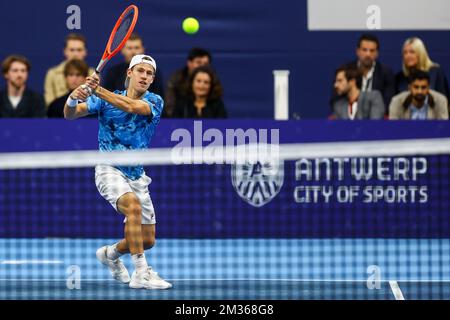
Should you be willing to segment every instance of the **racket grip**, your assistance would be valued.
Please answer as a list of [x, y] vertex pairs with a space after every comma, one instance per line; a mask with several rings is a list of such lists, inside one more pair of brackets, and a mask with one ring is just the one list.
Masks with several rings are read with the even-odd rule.
[[99, 63], [97, 67], [95, 68], [95, 72], [98, 76], [108, 61], [107, 57], [106, 59], [102, 59]]
[[93, 90], [89, 87], [86, 85], [82, 85], [83, 89], [84, 90], [88, 92], [89, 94], [90, 97], [93, 93]]
[[[95, 70], [91, 76], [91, 77], [96, 76], [99, 78], [100, 73], [96, 68]], [[87, 86], [85, 88], [88, 92], [90, 96], [91, 94], [92, 96], [93, 92], [92, 88], [91, 88]]]

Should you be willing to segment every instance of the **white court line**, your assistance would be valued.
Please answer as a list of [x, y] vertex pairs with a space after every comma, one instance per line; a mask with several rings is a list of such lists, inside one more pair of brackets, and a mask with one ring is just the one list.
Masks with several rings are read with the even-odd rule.
[[[226, 281], [253, 281], [276, 282], [324, 282], [347, 283], [353, 282], [358, 283], [366, 283], [368, 280], [346, 280], [316, 279], [278, 279], [270, 278], [266, 279], [262, 278], [240, 278], [232, 279], [228, 278], [224, 279], [218, 278], [200, 279], [176, 278], [166, 278], [166, 280], [171, 281], [199, 281], [203, 282]], [[0, 278], [0, 281], [66, 281], [66, 279], [36, 279], [20, 278], [16, 279], [12, 278]], [[94, 279], [86, 279], [80, 278], [81, 281], [97, 282], [112, 281], [117, 281], [111, 278], [103, 279], [96, 278]], [[381, 281], [386, 283], [389, 281]]]
[[[222, 278], [197, 279], [193, 278], [189, 279], [185, 278], [173, 278], [168, 280], [177, 281], [279, 281], [302, 282], [335, 282], [340, 283], [338, 282], [346, 283], [350, 282], [361, 283], [367, 283], [367, 279], [321, 279], [309, 278], [311, 279], [305, 278], [300, 279], [298, 278], [237, 278], [233, 279], [227, 278], [220, 279]], [[401, 280], [401, 282], [410, 283], [450, 283], [450, 279], [442, 280], [416, 280]], [[382, 283], [388, 283], [388, 280], [381, 280]]]
[[[256, 279], [248, 278], [243, 278], [229, 279], [231, 278], [223, 279], [218, 278], [210, 279], [198, 279], [176, 278], [166, 278], [166, 280], [171, 281], [200, 281], [204, 282], [225, 281], [251, 281], [280, 282], [336, 282], [347, 283], [351, 282], [362, 283], [366, 283], [368, 280], [334, 280], [312, 279], [273, 279], [254, 278]], [[12, 278], [0, 278], [0, 281], [66, 281], [66, 279], [38, 279], [20, 278], [16, 279]], [[94, 279], [86, 279], [80, 278], [81, 281], [97, 282], [112, 281], [117, 281], [111, 278], [103, 279], [96, 278]]]
[[389, 281], [390, 286], [396, 300], [405, 300], [405, 299], [401, 290], [397, 282], [398, 281]]
[[63, 264], [64, 262], [60, 260], [2, 260], [4, 261], [0, 261], [0, 265], [25, 265], [29, 264], [33, 265], [37, 265], [41, 264], [45, 265], [54, 264]]
[[[269, 281], [292, 282], [318, 282], [351, 283], [351, 282], [358, 283], [367, 283], [367, 280], [359, 280], [327, 279], [277, 279], [269, 278], [271, 279], [255, 278], [243, 278], [229, 279], [231, 278], [223, 279], [218, 278], [210, 279], [202, 279], [172, 278], [168, 278], [165, 280], [174, 281], [215, 281]], [[18, 279], [10, 278], [0, 278], [0, 281], [65, 281], [68, 279], [42, 279], [16, 278]], [[410, 283], [450, 283], [450, 280], [401, 280], [401, 282]], [[81, 278], [81, 281], [99, 282], [110, 281], [117, 281], [111, 278], [103, 279], [96, 278], [94, 279], [85, 279]], [[392, 289], [391, 282], [396, 283], [398, 281], [392, 281], [382, 280], [381, 283], [389, 283]]]

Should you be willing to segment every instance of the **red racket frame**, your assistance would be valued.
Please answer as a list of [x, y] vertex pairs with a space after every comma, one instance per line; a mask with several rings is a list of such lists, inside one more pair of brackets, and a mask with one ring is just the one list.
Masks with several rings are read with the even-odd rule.
[[[107, 62], [119, 52], [123, 47], [131, 35], [137, 22], [139, 12], [138, 7], [134, 5], [131, 5], [125, 9], [117, 21], [111, 33], [107, 44], [101, 60], [95, 70], [96, 73], [99, 74], [105, 66]], [[130, 27], [126, 35], [117, 48], [115, 48], [111, 53], [111, 46], [114, 38], [119, 27], [121, 23], [124, 18], [131, 10], [134, 10], [134, 16]]]

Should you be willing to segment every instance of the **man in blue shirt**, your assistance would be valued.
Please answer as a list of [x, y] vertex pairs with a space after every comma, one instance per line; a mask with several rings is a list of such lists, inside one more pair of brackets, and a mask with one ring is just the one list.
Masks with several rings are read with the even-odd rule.
[[[160, 119], [163, 107], [163, 101], [160, 96], [147, 91], [154, 79], [156, 68], [156, 61], [148, 55], [137, 55], [132, 58], [127, 71], [126, 90], [111, 92], [99, 86], [99, 77], [95, 74], [87, 78], [86, 83], [73, 91], [69, 97], [64, 108], [65, 119], [75, 119], [91, 114], [97, 114], [99, 122], [99, 147], [102, 151], [147, 149]], [[125, 238], [115, 244], [98, 249], [96, 254], [99, 261], [108, 267], [114, 278], [123, 283], [129, 283], [130, 288], [159, 289], [171, 288], [171, 284], [164, 280], [148, 265], [145, 257], [144, 250], [149, 249], [155, 244], [155, 213], [148, 189], [151, 179], [146, 175], [142, 166], [117, 166], [97, 165], [95, 169], [95, 180], [97, 188], [102, 196], [119, 212], [125, 215]], [[135, 271], [130, 278], [129, 273], [119, 257], [126, 253], [130, 253], [135, 267]], [[79, 100], [87, 102], [78, 103]]]
[[[426, 120], [427, 118], [429, 104], [428, 103], [428, 97], [425, 97], [425, 100], [421, 102], [419, 99], [419, 101], [415, 101], [413, 100], [410, 105], [411, 113], [411, 120]], [[417, 103], [418, 105], [417, 106], [413, 103]], [[419, 104], [422, 103], [421, 105]]]

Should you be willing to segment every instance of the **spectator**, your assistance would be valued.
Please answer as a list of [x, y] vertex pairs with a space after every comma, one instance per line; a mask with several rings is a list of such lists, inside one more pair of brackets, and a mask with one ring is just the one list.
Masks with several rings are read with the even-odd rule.
[[185, 67], [175, 72], [170, 78], [167, 84], [167, 90], [165, 98], [164, 116], [169, 117], [175, 116], [174, 115], [176, 105], [180, 104], [180, 101], [186, 101], [187, 97], [187, 92], [189, 85], [189, 78], [195, 68], [202, 66], [207, 66], [211, 64], [212, 59], [211, 55], [207, 50], [200, 48], [192, 48], [189, 52]]
[[[57, 98], [69, 93], [64, 76], [64, 68], [66, 63], [71, 60], [84, 60], [87, 54], [85, 37], [80, 34], [72, 33], [66, 37], [65, 41], [64, 52], [65, 60], [58, 65], [48, 70], [45, 78], [44, 91], [45, 100], [47, 106]], [[90, 74], [94, 73], [94, 69], [90, 68], [89, 73]]]
[[217, 77], [211, 68], [207, 66], [195, 68], [189, 78], [188, 84], [187, 97], [183, 100], [178, 100], [175, 109], [174, 117], [187, 118], [227, 118], [227, 113], [224, 104], [222, 100], [223, 90], [217, 79]]
[[[127, 70], [133, 56], [145, 53], [145, 48], [141, 37], [137, 34], [133, 33], [128, 40], [125, 45], [121, 52], [125, 60], [125, 61], [119, 64], [112, 66], [106, 73], [104, 81], [104, 87], [109, 90], [113, 92], [117, 90], [123, 91], [125, 88], [124, 86], [126, 78]], [[163, 87], [162, 72], [160, 67], [157, 68], [154, 80], [148, 91], [152, 92], [161, 96], [162, 97], [164, 96]]]
[[389, 108], [390, 111], [389, 118], [393, 120], [401, 119], [408, 120], [426, 120], [437, 119], [444, 120], [449, 118], [447, 106], [448, 102], [446, 97], [437, 91], [430, 90], [430, 75], [423, 71], [415, 71], [410, 74], [409, 91], [403, 92], [397, 95], [393, 98]]
[[[378, 60], [380, 47], [379, 40], [375, 35], [369, 34], [364, 34], [360, 36], [357, 45], [356, 52], [357, 60], [347, 64], [354, 68], [358, 68], [362, 74], [362, 81], [361, 92], [377, 90], [383, 95], [384, 106], [388, 106], [395, 93], [395, 78], [393, 73], [389, 67], [383, 64]], [[333, 102], [339, 98], [335, 92], [331, 102]], [[386, 115], [389, 110], [385, 110]]]
[[414, 70], [420, 70], [428, 73], [430, 78], [430, 89], [440, 92], [449, 99], [450, 97], [447, 79], [444, 72], [440, 67], [440, 66], [432, 61], [429, 56], [426, 48], [421, 39], [413, 37], [406, 40], [403, 46], [403, 63], [402, 70], [396, 76], [396, 92], [399, 93], [408, 90], [408, 78]]
[[50, 118], [63, 118], [64, 116], [63, 110], [66, 102], [71, 92], [81, 85], [84, 84], [89, 72], [89, 67], [84, 61], [80, 60], [71, 60], [66, 63], [64, 69], [63, 73], [65, 78], [66, 85], [69, 90], [67, 94], [54, 100], [49, 106], [47, 112], [47, 116]]
[[336, 91], [341, 97], [333, 103], [333, 114], [332, 118], [339, 119], [348, 119], [353, 120], [358, 119], [382, 119], [384, 116], [385, 109], [382, 96], [379, 91], [361, 91], [362, 76], [358, 68], [349, 66], [344, 66], [339, 68], [338, 68], [335, 74], [336, 78], [334, 86]]
[[0, 92], [0, 117], [22, 118], [41, 117], [45, 117], [45, 105], [43, 97], [39, 94], [27, 88], [26, 84], [31, 65], [28, 59], [22, 56], [12, 55], [6, 58], [2, 63], [2, 72], [6, 81], [6, 90]]

